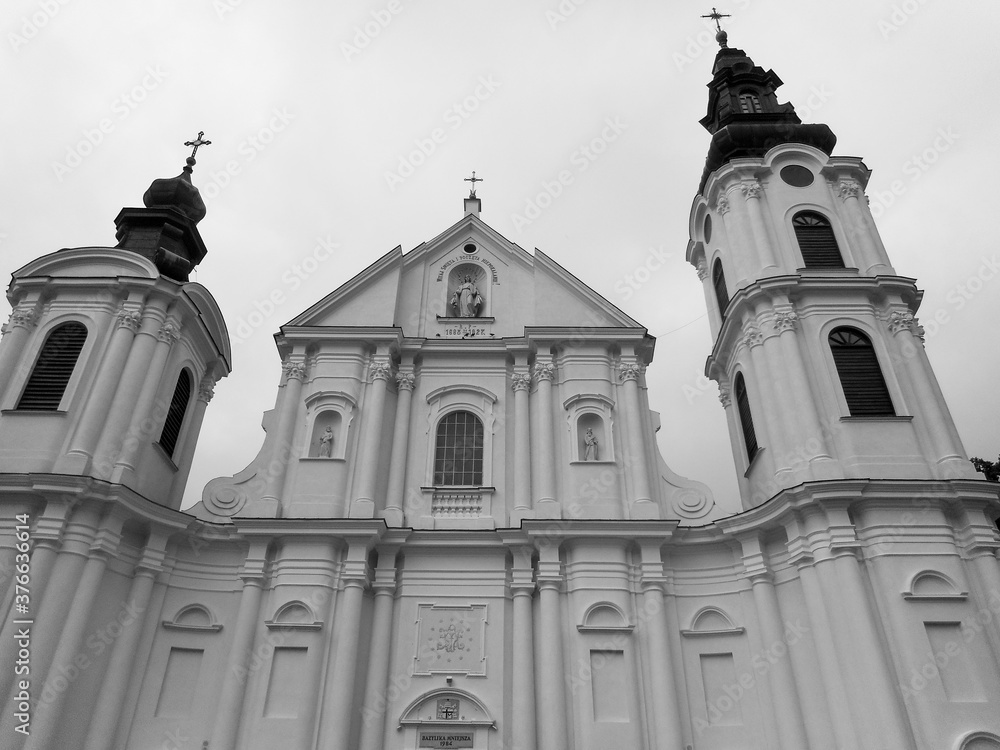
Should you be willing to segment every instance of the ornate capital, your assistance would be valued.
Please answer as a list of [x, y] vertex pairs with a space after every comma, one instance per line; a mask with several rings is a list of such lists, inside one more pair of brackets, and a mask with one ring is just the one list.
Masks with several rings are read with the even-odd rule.
[[890, 313], [887, 325], [891, 333], [895, 334], [903, 330], [908, 330], [923, 343], [925, 338], [925, 331], [910, 311], [894, 311]]
[[859, 198], [863, 193], [860, 183], [855, 180], [841, 180], [838, 185], [838, 194], [841, 199], [845, 201], [849, 198]]
[[724, 216], [730, 209], [730, 205], [728, 197], [725, 193], [720, 193], [717, 198], [716, 207], [720, 215]]
[[373, 360], [370, 365], [370, 374], [373, 382], [380, 380], [389, 381], [392, 376], [392, 364], [390, 360], [386, 359]]
[[165, 343], [171, 344], [180, 337], [180, 326], [172, 322], [166, 322], [161, 327], [157, 336], [158, 340]]
[[750, 324], [745, 327], [743, 333], [743, 342], [750, 348], [761, 345], [763, 341], [763, 337], [759, 329], [754, 325]]
[[198, 390], [198, 400], [206, 403], [206, 404], [210, 402], [214, 395], [215, 380], [210, 376], [205, 376], [200, 382]]
[[637, 381], [642, 369], [638, 363], [621, 363], [619, 366], [619, 373], [623, 382], [633, 381]]
[[551, 362], [542, 362], [540, 363], [536, 363], [533, 369], [534, 378], [538, 381], [553, 381], [555, 365]]
[[743, 193], [748, 200], [752, 198], [756, 199], [760, 197], [763, 192], [763, 188], [759, 180], [754, 179], [741, 184], [741, 189]]
[[731, 389], [727, 386], [719, 385], [719, 398], [720, 402], [724, 408], [728, 408], [731, 404]]
[[411, 372], [401, 372], [396, 375], [397, 390], [402, 391], [413, 391], [415, 384], [415, 375]]
[[286, 360], [283, 364], [282, 369], [286, 376], [286, 379], [297, 379], [302, 382], [305, 378], [307, 368], [305, 362], [294, 362], [290, 360]]
[[707, 263], [704, 258], [700, 258], [697, 264], [696, 269], [699, 280], [704, 281], [708, 276], [708, 272]]
[[128, 328], [134, 332], [138, 331], [141, 324], [142, 315], [140, 310], [131, 310], [123, 306], [117, 313], [118, 326]]
[[519, 391], [526, 391], [530, 388], [531, 380], [530, 374], [525, 372], [515, 372], [512, 376], [512, 390], [516, 392]]
[[774, 317], [773, 328], [781, 332], [788, 330], [795, 330], [798, 317], [797, 313], [793, 310], [780, 310], [774, 312]]
[[11, 312], [7, 327], [8, 330], [17, 327], [22, 327], [29, 330], [37, 324], [38, 317], [33, 308], [29, 307], [16, 307]]

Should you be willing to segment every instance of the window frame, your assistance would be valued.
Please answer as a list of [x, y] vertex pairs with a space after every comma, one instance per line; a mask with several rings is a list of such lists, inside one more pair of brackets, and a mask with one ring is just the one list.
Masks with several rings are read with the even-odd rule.
[[[896, 401], [890, 388], [879, 352], [871, 336], [859, 327], [847, 323], [833, 326], [826, 335], [825, 340], [833, 365], [833, 372], [839, 385], [842, 404], [847, 410], [847, 416], [853, 418], [873, 418], [878, 419], [895, 418], [900, 416]], [[837, 350], [847, 351], [848, 345], [836, 347], [833, 342], [834, 335], [848, 333], [867, 343], [866, 347], [851, 345], [851, 348], [867, 348], [870, 352], [868, 360], [865, 364], [869, 367], [868, 381], [860, 385], [849, 383], [849, 388], [845, 387], [844, 374], [841, 370], [841, 363], [845, 361], [843, 357], [838, 361]], [[863, 407], [863, 403], [858, 402], [857, 398], [866, 398], [863, 394], [859, 394], [859, 388], [869, 391], [873, 389], [882, 391], [878, 397], [889, 410], [874, 411]], [[871, 370], [872, 364], [879, 375], [879, 383], [873, 383], [871, 379]], [[847, 372], [849, 376], [857, 376], [857, 372]], [[857, 406], [862, 406], [862, 411], [858, 414]]]
[[[13, 411], [28, 413], [64, 413], [68, 410], [63, 407], [71, 396], [80, 377], [80, 363], [92, 339], [90, 328], [85, 321], [75, 318], [71, 318], [53, 322], [39, 339], [40, 343], [34, 354], [33, 365], [17, 391], [17, 398], [13, 405]], [[80, 327], [83, 331], [83, 337], [75, 354], [72, 366], [65, 378], [58, 401], [50, 408], [33, 408], [21, 405], [38, 371], [39, 364], [46, 354], [46, 348], [51, 343], [52, 337], [60, 331], [70, 327]]]
[[[790, 221], [792, 232], [798, 251], [803, 263], [803, 268], [811, 270], [838, 270], [848, 268], [847, 261], [831, 219], [821, 212], [811, 208], [801, 208], [792, 215]], [[800, 234], [799, 228], [805, 229], [806, 225], [797, 222], [812, 218], [820, 220], [816, 225], [825, 227], [828, 231], [832, 249], [836, 251], [836, 263], [832, 262], [833, 254], [830, 247], [822, 247], [817, 251], [814, 247], [803, 248], [803, 234]], [[810, 238], [808, 242], [814, 242], [816, 238]]]

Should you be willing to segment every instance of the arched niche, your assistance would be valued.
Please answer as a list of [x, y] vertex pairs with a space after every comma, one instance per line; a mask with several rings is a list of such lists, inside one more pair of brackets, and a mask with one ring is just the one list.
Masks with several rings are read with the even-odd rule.
[[349, 428], [356, 410], [356, 402], [352, 395], [343, 392], [322, 391], [310, 395], [306, 400], [307, 410], [307, 427], [306, 443], [302, 454], [304, 458], [327, 460], [345, 460], [350, 434]]
[[577, 394], [564, 401], [564, 407], [567, 412], [567, 424], [570, 442], [570, 462], [607, 463], [615, 463], [612, 418], [614, 402], [609, 398], [600, 394]]
[[903, 593], [904, 598], [910, 600], [927, 600], [931, 601], [952, 600], [965, 600], [968, 596], [967, 592], [961, 590], [951, 578], [942, 572], [934, 570], [923, 570], [914, 575], [911, 579], [908, 587]]
[[214, 615], [207, 606], [197, 603], [193, 603], [180, 608], [171, 619], [162, 621], [162, 626], [169, 629], [180, 630], [210, 632], [217, 632], [222, 629], [222, 625], [218, 623]]
[[745, 628], [736, 625], [730, 616], [721, 608], [714, 606], [706, 606], [697, 611], [691, 619], [690, 628], [681, 631], [684, 636], [698, 636], [742, 634]]
[[463, 318], [487, 318], [491, 316], [490, 274], [486, 269], [474, 262], [464, 262], [456, 264], [449, 272], [445, 303], [446, 317]]
[[980, 731], [968, 735], [962, 738], [956, 746], [956, 750], [1000, 750], [1000, 736], [990, 732]]
[[631, 631], [634, 627], [628, 623], [628, 619], [622, 610], [615, 604], [608, 602], [600, 602], [590, 606], [583, 615], [581, 623], [578, 627], [579, 632], [588, 632]]
[[278, 608], [271, 620], [265, 621], [265, 625], [270, 629], [307, 630], [320, 630], [323, 624], [318, 621], [311, 607], [302, 601], [294, 600], [284, 604]]

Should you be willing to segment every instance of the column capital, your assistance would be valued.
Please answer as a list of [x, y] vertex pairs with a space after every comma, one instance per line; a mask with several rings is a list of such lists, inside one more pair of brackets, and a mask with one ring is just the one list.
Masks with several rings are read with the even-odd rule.
[[21, 327], [30, 330], [36, 326], [38, 321], [38, 316], [33, 306], [25, 305], [19, 305], [11, 311], [6, 331], [16, 327]]
[[863, 194], [863, 190], [859, 182], [855, 180], [841, 180], [837, 187], [838, 196], [845, 202], [850, 198], [859, 198]]
[[287, 358], [282, 364], [282, 369], [286, 377], [285, 381], [295, 379], [303, 382], [306, 376], [307, 366], [304, 361], [293, 361]]
[[129, 307], [123, 304], [116, 315], [118, 327], [128, 328], [134, 333], [138, 332], [142, 319], [142, 312], [141, 308]]
[[373, 359], [369, 366], [369, 372], [372, 383], [380, 380], [387, 381], [392, 378], [392, 364], [390, 360], [386, 359]]
[[743, 343], [749, 348], [753, 348], [759, 346], [763, 343], [763, 337], [758, 327], [753, 324], [749, 324], [744, 327], [742, 339]]
[[514, 372], [512, 376], [512, 381], [511, 386], [514, 392], [530, 390], [531, 380], [530, 372]]
[[798, 315], [793, 309], [787, 309], [785, 310], [778, 310], [774, 311], [773, 324], [774, 329], [780, 332], [791, 330], [794, 331], [797, 325]]
[[530, 581], [524, 581], [516, 582], [512, 581], [509, 585], [512, 597], [525, 596], [531, 597], [534, 593], [536, 586], [534, 582]]
[[703, 257], [698, 260], [696, 267], [696, 271], [700, 281], [704, 281], [708, 276], [708, 272], [707, 261]]
[[894, 310], [889, 315], [887, 322], [887, 327], [891, 333], [896, 334], [902, 331], [908, 331], [923, 343], [925, 338], [925, 331], [923, 327], [919, 325], [917, 318], [909, 311], [904, 311]]
[[166, 321], [161, 327], [157, 335], [158, 340], [163, 343], [172, 344], [180, 338], [181, 326], [173, 321]]
[[716, 207], [719, 214], [723, 216], [730, 211], [730, 205], [728, 197], [725, 192], [720, 192], [716, 201]]
[[198, 392], [198, 400], [208, 404], [212, 399], [214, 395], [214, 388], [216, 383], [215, 379], [211, 376], [206, 375], [199, 383]]
[[641, 373], [641, 367], [638, 363], [632, 362], [624, 362], [619, 365], [619, 374], [622, 382], [637, 381]]
[[763, 187], [759, 180], [754, 179], [741, 182], [740, 188], [747, 200], [754, 199], [759, 199], [763, 192]]
[[415, 375], [411, 372], [398, 372], [395, 377], [398, 391], [413, 391], [415, 387]]
[[731, 404], [731, 390], [729, 386], [720, 384], [718, 397], [720, 402], [724, 408], [728, 408]]
[[554, 376], [555, 365], [550, 361], [544, 362], [536, 362], [533, 369], [533, 374], [537, 382], [545, 381], [549, 381], [553, 380]]

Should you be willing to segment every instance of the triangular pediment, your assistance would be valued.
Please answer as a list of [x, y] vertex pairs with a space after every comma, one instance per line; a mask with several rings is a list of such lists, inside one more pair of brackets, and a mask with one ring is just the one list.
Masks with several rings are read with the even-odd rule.
[[490, 337], [497, 338], [524, 336], [524, 328], [538, 327], [641, 328], [639, 324], [542, 252], [529, 253], [494, 230], [474, 214], [468, 214], [439, 235], [404, 254], [398, 246], [286, 325], [298, 327], [399, 327], [407, 337], [444, 338]]

